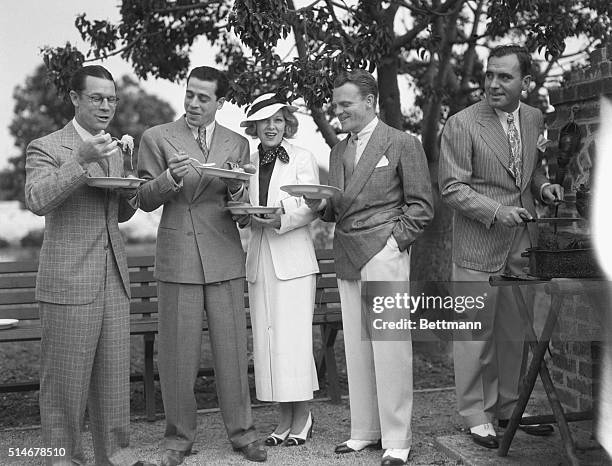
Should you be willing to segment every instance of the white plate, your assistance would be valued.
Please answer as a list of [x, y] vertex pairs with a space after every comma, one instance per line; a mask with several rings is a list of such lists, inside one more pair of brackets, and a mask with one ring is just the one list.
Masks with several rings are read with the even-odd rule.
[[300, 197], [302, 196], [313, 199], [324, 199], [332, 197], [334, 194], [343, 192], [339, 188], [326, 185], [314, 185], [301, 184], [297, 185], [285, 185], [280, 187], [281, 190], [287, 192], [293, 196]]
[[252, 206], [250, 205], [229, 205], [228, 209], [232, 214], [237, 215], [251, 214], [255, 215], [270, 214], [279, 214], [283, 212], [281, 207]]
[[241, 171], [237, 171], [225, 169], [210, 167], [203, 166], [198, 168], [202, 173], [221, 178], [237, 179], [240, 180], [247, 181], [253, 174]]
[[138, 178], [105, 177], [90, 177], [86, 179], [89, 186], [103, 188], [136, 188], [146, 180]]
[[16, 326], [19, 321], [20, 320], [14, 319], [0, 319], [0, 329], [7, 329]]

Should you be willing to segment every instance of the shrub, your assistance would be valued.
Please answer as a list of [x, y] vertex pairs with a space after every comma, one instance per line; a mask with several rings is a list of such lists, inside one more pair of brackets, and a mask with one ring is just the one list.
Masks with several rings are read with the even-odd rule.
[[0, 238], [0, 249], [6, 248], [11, 245], [10, 244], [8, 241], [2, 238]]

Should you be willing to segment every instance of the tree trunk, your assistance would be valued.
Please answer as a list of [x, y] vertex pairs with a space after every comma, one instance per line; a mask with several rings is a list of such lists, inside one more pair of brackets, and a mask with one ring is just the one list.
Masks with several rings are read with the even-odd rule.
[[397, 55], [392, 55], [383, 58], [377, 68], [378, 76], [379, 100], [380, 118], [388, 125], [398, 129], [402, 129], [402, 119], [399, 88], [397, 79], [398, 73], [398, 60]]

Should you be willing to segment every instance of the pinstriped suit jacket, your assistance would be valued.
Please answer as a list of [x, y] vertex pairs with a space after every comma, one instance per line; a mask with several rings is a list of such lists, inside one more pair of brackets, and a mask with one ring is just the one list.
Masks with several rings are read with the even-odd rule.
[[[522, 146], [523, 179], [520, 189], [515, 185], [515, 180], [509, 169], [509, 147], [506, 134], [493, 108], [485, 101], [481, 101], [450, 117], [445, 126], [442, 136], [439, 171], [439, 183], [442, 200], [454, 209], [453, 230], [453, 262], [461, 267], [486, 272], [495, 272], [503, 267], [510, 251], [515, 230], [493, 222], [497, 206], [523, 206], [535, 217], [534, 196], [539, 196], [540, 186], [548, 181], [542, 171], [536, 169], [538, 161], [536, 144], [540, 131], [543, 127], [543, 118], [539, 110], [521, 103], [519, 115]], [[528, 224], [531, 241], [534, 245], [538, 236], [535, 224]]]
[[[144, 132], [139, 146], [138, 171], [140, 177], [147, 180], [139, 189], [139, 204], [144, 211], [151, 211], [164, 205], [157, 236], [155, 276], [159, 280], [176, 283], [204, 284], [245, 277], [245, 258], [236, 224], [226, 208], [229, 195], [226, 184], [218, 177], [203, 175], [191, 168], [183, 180], [183, 187], [177, 192], [173, 191], [171, 183], [166, 174], [168, 160], [181, 150], [204, 163], [204, 156], [185, 121], [183, 117], [173, 122], [153, 127]], [[227, 160], [243, 165], [249, 161], [249, 146], [246, 138], [216, 123], [209, 151], [208, 162], [214, 162], [220, 169]]]
[[[366, 147], [348, 183], [345, 182], [342, 157], [346, 148], [348, 137], [332, 148], [330, 159], [329, 184], [342, 189], [342, 193], [334, 195], [322, 215], [323, 220], [336, 222], [333, 244], [337, 276], [342, 279], [359, 280], [361, 268], [377, 253], [383, 248], [392, 233], [401, 251], [408, 250], [433, 217], [433, 204], [428, 166], [422, 146], [416, 137], [392, 128], [380, 121], [376, 126]], [[379, 164], [385, 156], [386, 163]]]
[[[107, 176], [98, 164], [91, 164], [85, 172], [76, 160], [74, 152], [82, 142], [71, 121], [64, 128], [42, 138], [33, 141], [27, 146], [25, 197], [27, 207], [34, 213], [45, 217], [45, 230], [37, 277], [36, 296], [39, 301], [61, 304], [90, 304], [103, 284], [107, 250], [111, 246], [128, 298], [130, 291], [126, 255], [118, 224], [131, 218], [135, 211], [127, 202], [116, 193], [102, 189], [90, 187], [86, 184], [86, 176]], [[109, 176], [123, 176], [123, 161], [121, 156], [109, 157]]]

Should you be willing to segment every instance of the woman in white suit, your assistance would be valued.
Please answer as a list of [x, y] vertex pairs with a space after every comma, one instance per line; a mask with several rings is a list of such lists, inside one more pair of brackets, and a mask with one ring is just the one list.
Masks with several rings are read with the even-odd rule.
[[247, 114], [246, 120], [241, 123], [247, 135], [260, 140], [258, 150], [251, 155], [251, 163], [258, 168], [249, 185], [250, 202], [254, 206], [283, 207], [283, 213], [263, 217], [251, 216], [246, 265], [252, 327], [256, 392], [258, 400], [280, 402], [280, 418], [277, 427], [264, 443], [269, 446], [291, 446], [303, 444], [312, 433], [313, 420], [307, 401], [313, 399], [313, 390], [319, 390], [312, 348], [312, 323], [318, 266], [308, 224], [314, 219], [314, 215], [301, 198], [293, 197], [278, 189], [285, 184], [319, 184], [318, 166], [312, 153], [288, 142], [286, 138], [292, 137], [297, 131], [298, 123], [293, 113], [296, 109], [274, 94], [265, 94], [254, 100]]

